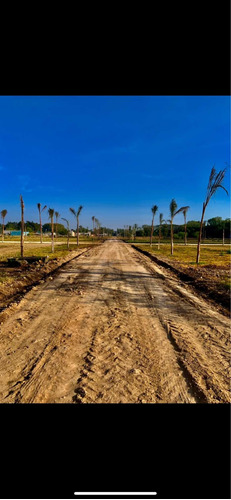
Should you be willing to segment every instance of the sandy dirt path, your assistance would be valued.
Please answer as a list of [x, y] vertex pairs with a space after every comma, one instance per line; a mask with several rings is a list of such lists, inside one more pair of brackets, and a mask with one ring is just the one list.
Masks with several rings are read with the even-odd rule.
[[125, 243], [114, 240], [92, 249], [66, 265], [43, 283], [29, 291], [18, 305], [9, 308], [8, 316], [0, 328], [0, 403], [217, 403], [230, 402], [229, 366], [230, 356], [229, 344], [230, 338], [229, 319], [219, 313], [204, 300], [200, 299], [168, 271], [162, 269]]

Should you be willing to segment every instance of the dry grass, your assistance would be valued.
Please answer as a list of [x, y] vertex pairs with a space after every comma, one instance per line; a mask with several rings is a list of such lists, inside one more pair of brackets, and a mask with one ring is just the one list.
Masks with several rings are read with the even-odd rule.
[[[160, 246], [160, 250], [159, 251], [157, 245], [150, 246], [150, 245], [142, 245], [137, 244], [138, 247], [155, 255], [161, 257], [162, 256], [179, 263], [184, 266], [191, 265], [196, 265], [196, 260], [197, 246], [174, 246], [174, 254], [175, 255], [171, 256], [170, 244], [164, 244]], [[199, 264], [201, 266], [206, 266], [211, 265], [219, 267], [224, 266], [230, 265], [231, 256], [230, 251], [230, 247], [220, 245], [216, 246], [211, 245], [209, 246], [201, 246], [201, 260]]]
[[[55, 246], [55, 251], [53, 254], [51, 251], [51, 245], [50, 241], [44, 245], [33, 243], [25, 244], [24, 249], [24, 257], [34, 256], [39, 257], [44, 257], [48, 255], [50, 259], [58, 258], [63, 257], [71, 251], [75, 251], [79, 247], [77, 247], [76, 243], [70, 243], [70, 250], [67, 250], [67, 244], [65, 243]], [[20, 258], [20, 241], [19, 244], [12, 243], [12, 245], [9, 243], [5, 244], [0, 242], [0, 261], [5, 261], [9, 258]], [[92, 246], [93, 242], [80, 242], [79, 249], [85, 248], [88, 246]], [[99, 244], [98, 240], [96, 243]]]

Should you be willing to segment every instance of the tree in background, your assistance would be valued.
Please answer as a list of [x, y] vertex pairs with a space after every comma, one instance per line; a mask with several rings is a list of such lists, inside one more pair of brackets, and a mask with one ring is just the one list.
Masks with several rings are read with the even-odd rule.
[[55, 214], [56, 220], [56, 240], [57, 242], [58, 227], [58, 219], [60, 216], [60, 215], [56, 210]]
[[2, 240], [4, 240], [4, 228], [5, 218], [7, 214], [7, 210], [5, 209], [1, 211], [2, 223]]
[[173, 255], [173, 220], [176, 215], [184, 210], [189, 208], [189, 206], [181, 207], [181, 208], [177, 210], [177, 204], [175, 200], [176, 199], [172, 199], [172, 200], [170, 203], [170, 218], [171, 216], [169, 223], [170, 221], [171, 229], [171, 255]]
[[187, 224], [186, 220], [187, 212], [189, 208], [190, 207], [185, 207], [183, 210], [184, 219], [185, 233], [185, 245], [187, 245]]
[[80, 205], [77, 211], [76, 212], [74, 208], [70, 208], [71, 213], [76, 217], [77, 223], [77, 246], [79, 246], [79, 216], [83, 208], [84, 207]]
[[48, 211], [49, 218], [51, 219], [51, 227], [52, 235], [51, 239], [52, 245], [52, 253], [54, 253], [54, 213], [55, 213], [54, 209], [49, 208]]
[[69, 251], [69, 242], [70, 230], [69, 221], [67, 219], [63, 218], [61, 219], [64, 220], [66, 222], [67, 226], [67, 248]]
[[39, 211], [39, 215], [40, 231], [40, 243], [42, 243], [42, 221], [41, 216], [42, 212], [47, 208], [46, 204], [42, 209], [41, 211], [41, 204], [39, 203], [37, 203], [38, 211]]
[[161, 231], [161, 228], [164, 221], [163, 219], [163, 215], [161, 212], [159, 215], [159, 238], [158, 245], [158, 249], [160, 249]]
[[95, 216], [92, 216], [93, 228], [93, 235], [94, 233], [94, 226], [95, 220]]
[[218, 188], [221, 188], [225, 190], [228, 196], [228, 192], [222, 184], [223, 179], [224, 179], [226, 168], [222, 170], [220, 170], [217, 174], [215, 167], [212, 167], [211, 171], [207, 188], [207, 192], [205, 201], [203, 203], [202, 214], [201, 218], [200, 229], [198, 238], [197, 251], [196, 263], [199, 264], [200, 256], [200, 249], [202, 233], [203, 224], [205, 212], [207, 206], [211, 198], [216, 192]]
[[153, 215], [152, 220], [151, 234], [150, 237], [150, 246], [152, 246], [152, 240], [154, 228], [154, 218], [156, 213], [158, 209], [158, 206], [156, 205], [154, 205], [151, 209]]

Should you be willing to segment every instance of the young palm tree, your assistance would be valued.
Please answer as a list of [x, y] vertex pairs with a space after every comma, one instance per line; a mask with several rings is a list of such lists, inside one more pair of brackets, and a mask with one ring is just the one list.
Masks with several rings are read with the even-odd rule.
[[54, 253], [54, 213], [55, 213], [54, 209], [49, 208], [48, 211], [49, 218], [51, 219], [52, 236], [52, 253]]
[[57, 240], [57, 231], [58, 223], [58, 219], [60, 216], [60, 215], [56, 210], [55, 214], [56, 220], [56, 242]]
[[202, 233], [203, 224], [205, 212], [207, 206], [211, 198], [215, 193], [218, 188], [221, 188], [225, 190], [228, 196], [228, 191], [222, 185], [222, 181], [223, 181], [226, 169], [220, 170], [217, 174], [215, 167], [212, 167], [211, 171], [207, 188], [207, 192], [205, 201], [203, 203], [202, 214], [200, 228], [198, 239], [196, 264], [197, 263], [198, 265], [200, 258], [200, 249]]
[[156, 213], [158, 209], [158, 206], [154, 205], [151, 209], [153, 215], [152, 220], [151, 234], [150, 237], [150, 246], [152, 246], [152, 240], [154, 229], [154, 218]]
[[184, 211], [184, 210], [189, 208], [189, 206], [181, 207], [181, 208], [177, 210], [177, 204], [175, 200], [176, 199], [172, 199], [171, 203], [170, 204], [170, 218], [171, 216], [169, 223], [170, 221], [171, 227], [171, 255], [173, 255], [173, 220], [175, 216], [179, 213]]
[[7, 214], [7, 210], [5, 209], [1, 211], [2, 223], [2, 242], [4, 239], [4, 232], [5, 218]]
[[184, 218], [185, 234], [185, 245], [187, 245], [187, 224], [186, 220], [187, 212], [189, 207], [185, 207], [183, 211]]
[[41, 204], [39, 203], [37, 203], [37, 205], [39, 213], [40, 229], [40, 243], [42, 243], [42, 221], [41, 216], [42, 212], [47, 208], [46, 204], [42, 209], [41, 211]]
[[21, 258], [25, 257], [24, 256], [24, 202], [22, 196], [20, 195], [21, 213]]
[[79, 216], [81, 212], [81, 211], [83, 208], [84, 207], [80, 205], [77, 211], [77, 213], [74, 208], [70, 208], [71, 213], [76, 217], [77, 223], [77, 246], [79, 246]]
[[161, 212], [159, 215], [159, 236], [158, 247], [158, 251], [160, 248], [161, 232], [161, 227], [164, 221], [163, 216], [163, 215]]
[[60, 218], [65, 221], [67, 225], [67, 248], [69, 251], [69, 240], [70, 230], [69, 221], [67, 219], [63, 218]]
[[92, 216], [93, 228], [93, 235], [94, 233], [94, 226], [95, 220], [95, 216]]

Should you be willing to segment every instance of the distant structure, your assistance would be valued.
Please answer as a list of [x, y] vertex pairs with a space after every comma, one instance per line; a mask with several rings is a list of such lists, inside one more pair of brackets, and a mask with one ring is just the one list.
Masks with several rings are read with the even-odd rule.
[[[17, 231], [9, 231], [8, 234], [10, 234], [12, 236], [21, 236], [21, 230]], [[24, 236], [26, 236], [30, 233], [29, 232], [24, 231]]]

